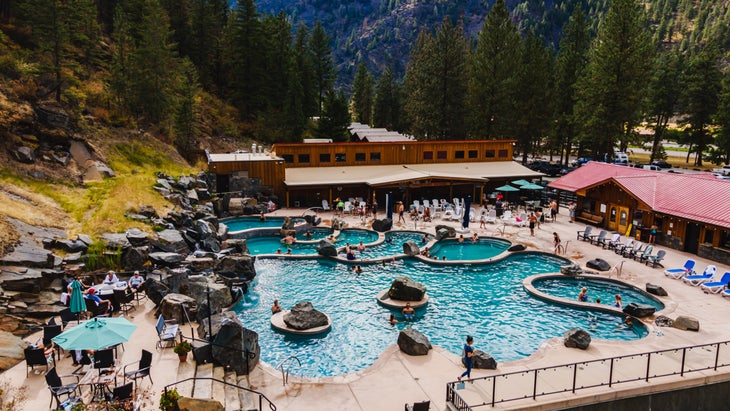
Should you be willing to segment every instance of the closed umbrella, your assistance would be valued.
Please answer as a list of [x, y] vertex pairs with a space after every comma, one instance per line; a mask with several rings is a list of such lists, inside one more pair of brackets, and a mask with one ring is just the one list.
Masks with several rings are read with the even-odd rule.
[[121, 317], [114, 317], [112, 318], [96, 318], [82, 323], [77, 326], [67, 330], [52, 339], [57, 345], [66, 350], [98, 350], [113, 346], [122, 343], [127, 342], [137, 327], [125, 318]]
[[70, 286], [71, 288], [71, 293], [69, 305], [69, 308], [72, 313], [76, 313], [78, 320], [79, 313], [83, 312], [86, 308], [85, 303], [83, 299], [83, 286], [78, 279], [74, 279]]
[[469, 227], [470, 217], [470, 211], [471, 203], [472, 201], [471, 196], [467, 196], [464, 202], [464, 208], [462, 222], [462, 226], [465, 230]]

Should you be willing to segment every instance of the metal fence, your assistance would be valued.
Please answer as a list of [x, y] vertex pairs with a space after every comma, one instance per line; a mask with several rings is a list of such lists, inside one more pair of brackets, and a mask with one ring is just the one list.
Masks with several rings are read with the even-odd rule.
[[529, 398], [535, 400], [539, 397], [554, 394], [580, 391], [585, 389], [605, 386], [612, 387], [618, 384], [655, 379], [709, 370], [715, 370], [730, 366], [730, 341], [719, 342], [608, 358], [495, 375], [468, 380], [469, 389], [463, 389], [465, 385], [457, 381], [448, 383], [446, 389], [446, 402], [452, 404], [457, 410], [464, 411]]

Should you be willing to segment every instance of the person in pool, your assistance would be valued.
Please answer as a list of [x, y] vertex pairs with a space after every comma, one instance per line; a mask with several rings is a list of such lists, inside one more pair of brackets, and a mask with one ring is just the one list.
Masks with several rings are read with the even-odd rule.
[[398, 322], [394, 313], [391, 313], [388, 321], [389, 321], [390, 324], [393, 325], [397, 324]]
[[588, 300], [587, 292], [587, 288], [585, 287], [583, 287], [580, 292], [577, 298], [579, 302], [587, 302]]
[[618, 294], [616, 294], [615, 297], [615, 302], [614, 306], [617, 308], [622, 308], [622, 300], [620, 295]]
[[471, 240], [473, 242], [477, 242], [479, 239], [479, 237], [477, 233], [475, 233], [477, 232], [473, 233]]
[[406, 321], [411, 321], [413, 320], [415, 315], [415, 311], [413, 307], [411, 306], [410, 302], [407, 302], [405, 307], [402, 310], [402, 314], [403, 314]]
[[282, 307], [279, 305], [278, 300], [279, 299], [275, 299], [271, 308], [272, 314], [272, 315], [278, 313], [282, 311]]

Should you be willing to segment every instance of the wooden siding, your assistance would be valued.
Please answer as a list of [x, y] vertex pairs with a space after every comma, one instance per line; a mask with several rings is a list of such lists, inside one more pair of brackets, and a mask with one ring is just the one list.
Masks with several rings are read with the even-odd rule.
[[[289, 143], [275, 144], [272, 149], [278, 157], [284, 158], [288, 167], [316, 167], [339, 166], [378, 165], [445, 163], [499, 161], [508, 161], [512, 159], [514, 140], [459, 140], [457, 141], [430, 141], [374, 143], [363, 142], [357, 143]], [[320, 155], [329, 155], [329, 161], [321, 161]], [[300, 156], [309, 156], [309, 162], [302, 162]], [[379, 154], [379, 160], [370, 159], [373, 153]], [[469, 151], [474, 151], [477, 156], [470, 158]], [[457, 158], [457, 152], [463, 152], [463, 158]], [[493, 152], [494, 157], [487, 157], [487, 151]], [[431, 158], [426, 154], [430, 152]], [[342, 161], [336, 161], [339, 157]]]
[[213, 162], [209, 164], [209, 172], [219, 175], [227, 175], [241, 171], [247, 171], [250, 178], [260, 178], [262, 186], [269, 186], [273, 187], [274, 191], [278, 193], [283, 193], [285, 188], [283, 183], [285, 176], [285, 166], [282, 162], [272, 161], [237, 161], [233, 162]]

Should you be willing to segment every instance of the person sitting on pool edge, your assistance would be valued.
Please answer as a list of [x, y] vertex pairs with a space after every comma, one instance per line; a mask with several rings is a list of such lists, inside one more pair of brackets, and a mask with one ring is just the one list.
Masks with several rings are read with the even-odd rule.
[[350, 249], [350, 250], [347, 251], [346, 258], [351, 261], [356, 260], [356, 256], [354, 251]]
[[411, 306], [410, 302], [407, 302], [405, 307], [402, 310], [402, 314], [403, 314], [406, 321], [411, 321], [413, 320], [415, 315], [415, 311], [413, 307]]
[[587, 302], [588, 300], [587, 292], [587, 288], [585, 287], [583, 287], [580, 292], [577, 298], [579, 302]]
[[278, 313], [282, 311], [282, 307], [279, 305], [278, 300], [279, 299], [275, 299], [273, 304], [271, 308], [272, 314], [272, 315]]

